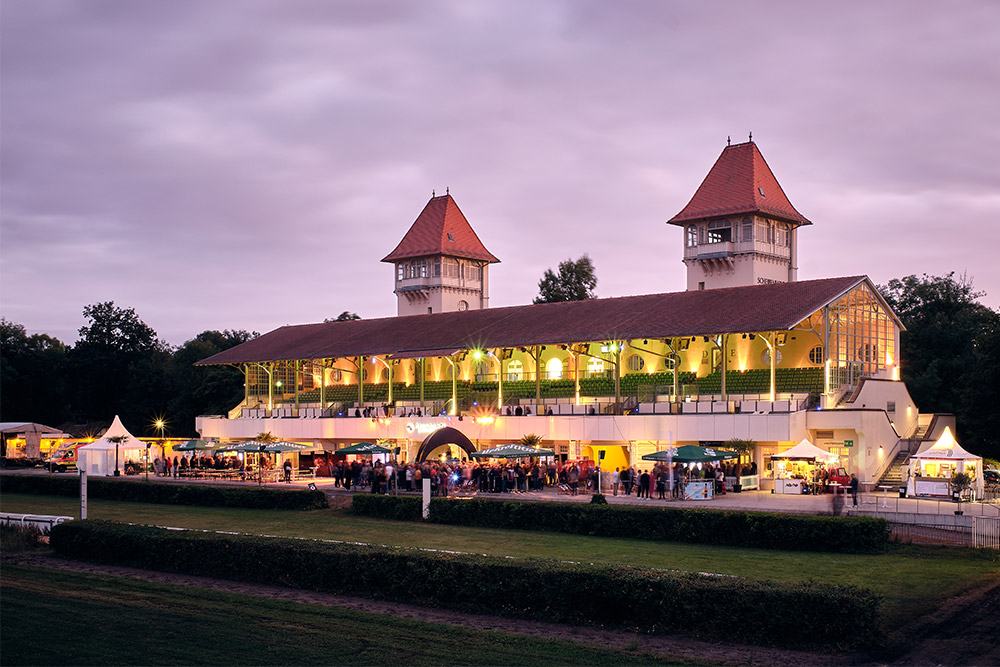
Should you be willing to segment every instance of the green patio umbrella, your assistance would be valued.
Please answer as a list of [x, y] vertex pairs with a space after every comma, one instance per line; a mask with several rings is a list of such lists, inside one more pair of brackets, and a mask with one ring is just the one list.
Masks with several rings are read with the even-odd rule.
[[205, 440], [196, 439], [187, 441], [172, 448], [176, 451], [214, 450], [220, 448], [221, 446], [218, 442]]
[[659, 461], [669, 461], [686, 463], [716, 461], [738, 457], [737, 452], [693, 445], [687, 445], [642, 456], [642, 460]]
[[471, 453], [470, 456], [476, 458], [517, 458], [553, 456], [555, 450], [537, 448], [515, 443], [511, 444], [503, 445]]
[[336, 450], [334, 454], [380, 454], [391, 453], [393, 450], [374, 443], [366, 442], [360, 443]]
[[[285, 441], [271, 442], [269, 443], [253, 440], [230, 446], [224, 446], [227, 451], [257, 452], [272, 453], [284, 453], [291, 452], [302, 451], [312, 448], [309, 446]], [[260, 448], [263, 444], [263, 450]]]

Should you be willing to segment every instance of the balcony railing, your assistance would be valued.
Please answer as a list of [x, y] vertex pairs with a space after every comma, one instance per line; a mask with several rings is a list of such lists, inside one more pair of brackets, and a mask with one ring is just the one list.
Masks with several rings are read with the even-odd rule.
[[785, 258], [790, 257], [790, 247], [756, 241], [747, 241], [745, 242], [729, 242], [707, 243], [691, 246], [685, 248], [684, 259], [705, 259], [718, 255], [741, 254], [754, 252], [760, 254]]

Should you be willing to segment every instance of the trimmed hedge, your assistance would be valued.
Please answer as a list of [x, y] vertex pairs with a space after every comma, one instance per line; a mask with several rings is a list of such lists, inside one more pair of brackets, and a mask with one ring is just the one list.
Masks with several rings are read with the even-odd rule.
[[61, 556], [209, 577], [408, 602], [475, 613], [486, 612], [516, 618], [624, 628], [656, 633], [684, 633], [710, 638], [775, 645], [853, 646], [873, 638], [878, 619], [879, 598], [870, 591], [853, 587], [810, 583], [793, 585], [748, 580], [740, 577], [687, 574], [637, 568], [573, 565], [557, 562], [435, 552], [413, 549], [326, 543], [314, 541], [176, 531], [98, 521], [75, 521], [53, 526], [49, 543]]
[[[120, 501], [149, 503], [266, 509], [301, 510], [323, 509], [329, 507], [327, 496], [322, 491], [296, 490], [278, 490], [253, 486], [242, 487], [168, 484], [139, 481], [129, 481], [88, 478], [88, 497]], [[80, 492], [80, 480], [78, 476], [52, 476], [4, 475], [0, 481], [5, 492], [45, 495], [78, 496]]]
[[[658, 508], [541, 502], [435, 498], [431, 500], [429, 521], [436, 523], [491, 528], [535, 530], [610, 537], [684, 542], [769, 549], [850, 553], [879, 553], [887, 549], [890, 543], [889, 525], [884, 519], [869, 517], [837, 517], [722, 510]], [[409, 497], [354, 495], [351, 508], [355, 514], [395, 520], [421, 520], [421, 499]]]

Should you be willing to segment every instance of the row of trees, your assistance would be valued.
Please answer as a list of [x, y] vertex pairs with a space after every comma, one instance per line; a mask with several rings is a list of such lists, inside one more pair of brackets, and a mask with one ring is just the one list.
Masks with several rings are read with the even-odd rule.
[[29, 334], [22, 325], [0, 319], [0, 421], [34, 421], [82, 433], [108, 424], [116, 413], [132, 431], [147, 435], [160, 435], [153, 423], [164, 418], [167, 435], [194, 436], [195, 417], [200, 414], [221, 414], [234, 407], [243, 397], [243, 374], [233, 367], [195, 367], [193, 363], [259, 335], [244, 331], [206, 331], [174, 349], [159, 339], [156, 332], [142, 321], [132, 308], [120, 308], [110, 301], [87, 306], [82, 312], [88, 323], [79, 330], [80, 339], [72, 346], [44, 334]]
[[1000, 459], [1000, 369], [1000, 313], [980, 303], [984, 293], [975, 291], [971, 279], [964, 275], [956, 277], [953, 271], [945, 276], [914, 275], [892, 280], [885, 286], [880, 286], [880, 291], [906, 327], [901, 336], [901, 377], [921, 412], [951, 413], [957, 417], [957, 437], [961, 445], [970, 451], [994, 459]]

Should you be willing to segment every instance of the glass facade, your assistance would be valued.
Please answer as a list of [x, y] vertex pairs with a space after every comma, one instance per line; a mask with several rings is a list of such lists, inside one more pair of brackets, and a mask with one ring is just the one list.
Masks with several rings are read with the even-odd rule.
[[898, 355], [896, 348], [897, 332], [896, 324], [883, 307], [881, 301], [866, 284], [862, 284], [825, 309], [827, 346], [830, 365], [830, 390], [835, 391], [843, 387], [855, 386], [862, 377], [870, 377], [896, 362]]

